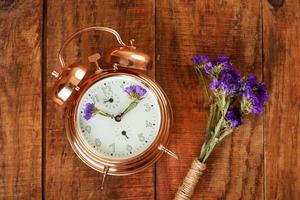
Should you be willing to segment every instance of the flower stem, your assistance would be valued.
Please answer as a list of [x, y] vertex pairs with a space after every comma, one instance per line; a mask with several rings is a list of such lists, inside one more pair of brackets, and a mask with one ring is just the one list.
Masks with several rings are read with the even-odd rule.
[[130, 111], [136, 107], [137, 107], [137, 106], [139, 102], [139, 100], [137, 99], [133, 101], [132, 101], [124, 111], [120, 114], [122, 118], [122, 116], [123, 116]]
[[212, 131], [212, 125], [215, 118], [216, 112], [216, 108], [217, 108], [216, 104], [212, 104], [210, 108], [210, 114], [208, 120], [206, 131], [206, 140], [208, 139], [207, 137], [210, 137], [212, 134], [211, 129]]
[[[202, 146], [201, 151], [199, 156], [199, 160], [204, 163], [208, 158], [217, 146], [223, 141], [225, 137], [231, 133], [233, 131], [230, 129], [224, 132], [224, 128], [226, 125], [226, 119], [225, 121], [226, 114], [231, 102], [225, 95], [222, 95], [222, 98], [217, 98], [217, 102], [211, 105], [210, 115], [206, 131], [206, 138], [204, 143]], [[214, 127], [214, 130], [212, 130], [212, 122], [216, 120], [214, 119], [218, 119]]]
[[213, 140], [209, 143], [209, 147], [202, 161], [204, 164], [208, 158], [211, 154], [215, 148], [215, 147], [219, 142], [220, 141], [216, 139], [218, 138], [212, 138]]
[[210, 110], [210, 114], [208, 120], [206, 131], [206, 135], [204, 144], [202, 146], [201, 151], [199, 156], [199, 160], [203, 159], [204, 153], [205, 151], [206, 153], [206, 145], [210, 139], [212, 136], [213, 138], [214, 132], [212, 130], [212, 126], [216, 117], [217, 112], [218, 112], [216, 103], [215, 103], [211, 105]]
[[219, 140], [221, 142], [229, 135], [233, 132], [233, 129], [230, 129], [224, 132], [224, 133], [220, 135]]
[[103, 116], [108, 117], [114, 118], [112, 117], [114, 116], [101, 110], [97, 108], [96, 107], [95, 113], [96, 113]]
[[196, 67], [197, 74], [199, 78], [200, 81], [201, 79], [201, 83], [204, 85], [204, 89], [207, 97], [208, 97], [209, 103], [212, 103], [212, 98], [209, 94], [209, 93], [206, 81], [205, 80], [202, 72], [201, 69], [200, 69]]

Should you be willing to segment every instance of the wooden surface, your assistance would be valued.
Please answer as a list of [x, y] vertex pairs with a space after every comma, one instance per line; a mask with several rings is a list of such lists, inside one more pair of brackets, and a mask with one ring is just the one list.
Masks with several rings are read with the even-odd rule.
[[42, 149], [42, 100], [41, 96], [42, 90], [41, 76], [42, 50], [42, 3], [38, 0], [31, 0], [26, 2], [0, 1], [0, 96], [0, 198], [3, 199], [40, 199], [42, 195], [42, 171], [41, 167]]
[[[203, 141], [209, 105], [191, 67], [191, 58], [195, 53], [207, 54], [214, 58], [219, 54], [226, 54], [232, 57], [232, 62], [243, 74], [253, 72], [265, 81], [270, 92], [270, 98], [263, 117], [252, 117], [208, 159], [208, 169], [200, 181], [193, 199], [226, 199], [233, 200], [238, 199], [295, 200], [300, 199], [300, 136], [298, 131], [300, 104], [300, 85], [298, 81], [300, 74], [300, 2], [296, 0], [213, 0], [207, 1], [185, 0], [126, 0], [98, 1], [72, 0], [58, 1], [26, 0], [22, 1], [6, 0], [0, 2], [0, 161], [0, 199], [154, 199], [165, 200], [172, 199], [194, 157], [198, 155], [200, 147]], [[67, 36], [79, 29], [93, 25], [100, 25], [115, 28], [126, 42], [135, 37], [137, 46], [154, 56], [155, 69], [149, 73], [164, 89], [172, 102], [175, 118], [169, 147], [180, 155], [180, 161], [165, 156], [154, 166], [141, 173], [126, 177], [109, 177], [105, 191], [100, 191], [101, 174], [90, 169], [78, 159], [71, 149], [65, 134], [63, 110], [54, 104], [50, 98], [54, 81], [49, 75], [52, 70], [60, 70], [57, 55], [58, 49]], [[96, 52], [102, 52], [113, 44], [113, 38], [107, 34], [90, 33], [75, 40], [66, 51], [68, 63], [80, 60], [87, 63], [87, 56]]]
[[300, 76], [300, 62], [299, 58], [300, 50], [300, 12], [299, 14], [300, 2], [296, 0], [286, 1], [282, 7], [270, 9], [269, 3], [263, 3], [264, 23], [263, 33], [264, 37], [264, 67], [265, 80], [272, 95], [269, 102], [264, 120], [265, 124], [264, 132], [265, 134], [265, 180], [266, 184], [265, 195], [267, 199], [300, 199], [300, 135], [298, 129], [300, 122], [300, 88], [299, 78]]

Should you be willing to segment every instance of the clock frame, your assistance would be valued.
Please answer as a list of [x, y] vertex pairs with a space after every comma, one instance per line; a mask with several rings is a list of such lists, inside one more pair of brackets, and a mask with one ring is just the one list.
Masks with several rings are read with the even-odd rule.
[[[87, 80], [80, 85], [80, 90], [75, 92], [69, 100], [69, 102], [66, 108], [66, 113], [65, 120], [68, 139], [74, 151], [81, 160], [90, 167], [97, 171], [111, 175], [129, 175], [140, 171], [148, 167], [158, 160], [163, 154], [162, 148], [168, 146], [169, 136], [169, 132], [173, 117], [172, 116], [172, 110], [169, 101], [159, 85], [149, 78], [141, 73], [126, 69], [110, 69], [103, 71], [99, 71], [87, 78]], [[140, 81], [148, 87], [156, 96], [161, 114], [161, 124], [157, 136], [148, 148], [140, 154], [132, 158], [121, 160], [116, 160], [108, 158], [102, 158], [89, 149], [84, 143], [84, 139], [79, 132], [76, 121], [77, 121], [76, 114], [81, 97], [84, 95], [88, 88], [96, 82], [109, 77], [116, 76], [121, 76], [123, 75], [130, 76]]]

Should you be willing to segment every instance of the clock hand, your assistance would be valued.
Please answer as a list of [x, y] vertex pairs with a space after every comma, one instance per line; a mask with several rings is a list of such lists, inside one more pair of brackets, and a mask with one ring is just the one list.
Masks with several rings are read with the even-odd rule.
[[128, 140], [129, 138], [127, 135], [126, 131], [122, 131], [121, 134], [124, 135]]
[[122, 113], [116, 116], [115, 115], [115, 119], [117, 122], [121, 121], [122, 117], [130, 111], [134, 109], [136, 106], [137, 108], [137, 106], [140, 101], [141, 100], [136, 99], [132, 101], [126, 108]]
[[131, 102], [128, 106], [120, 115], [122, 117], [130, 111], [137, 107], [137, 106], [139, 102], [139, 100], [135, 100]]
[[113, 120], [114, 116], [113, 114], [110, 114], [99, 109], [95, 107], [94, 111], [92, 111], [96, 114], [99, 114], [103, 116], [112, 118]]
[[110, 98], [104, 101], [104, 103], [110, 102], [108, 103], [113, 103], [114, 99], [112, 98]]
[[84, 116], [83, 116], [85, 120], [90, 120], [95, 114], [99, 114], [103, 116], [112, 118], [113, 120], [114, 116], [115, 115], [112, 115], [99, 109], [100, 108], [95, 107], [95, 104], [93, 103], [87, 103], [85, 106], [84, 110], [83, 113], [84, 111]]

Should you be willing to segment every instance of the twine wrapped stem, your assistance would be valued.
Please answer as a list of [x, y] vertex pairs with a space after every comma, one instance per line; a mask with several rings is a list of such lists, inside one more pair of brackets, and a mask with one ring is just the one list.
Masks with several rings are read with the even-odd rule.
[[198, 160], [198, 158], [196, 158], [193, 162], [188, 172], [185, 177], [181, 186], [179, 187], [174, 199], [175, 200], [190, 200], [193, 194], [201, 175], [202, 175], [205, 169], [206, 169], [206, 165]]

